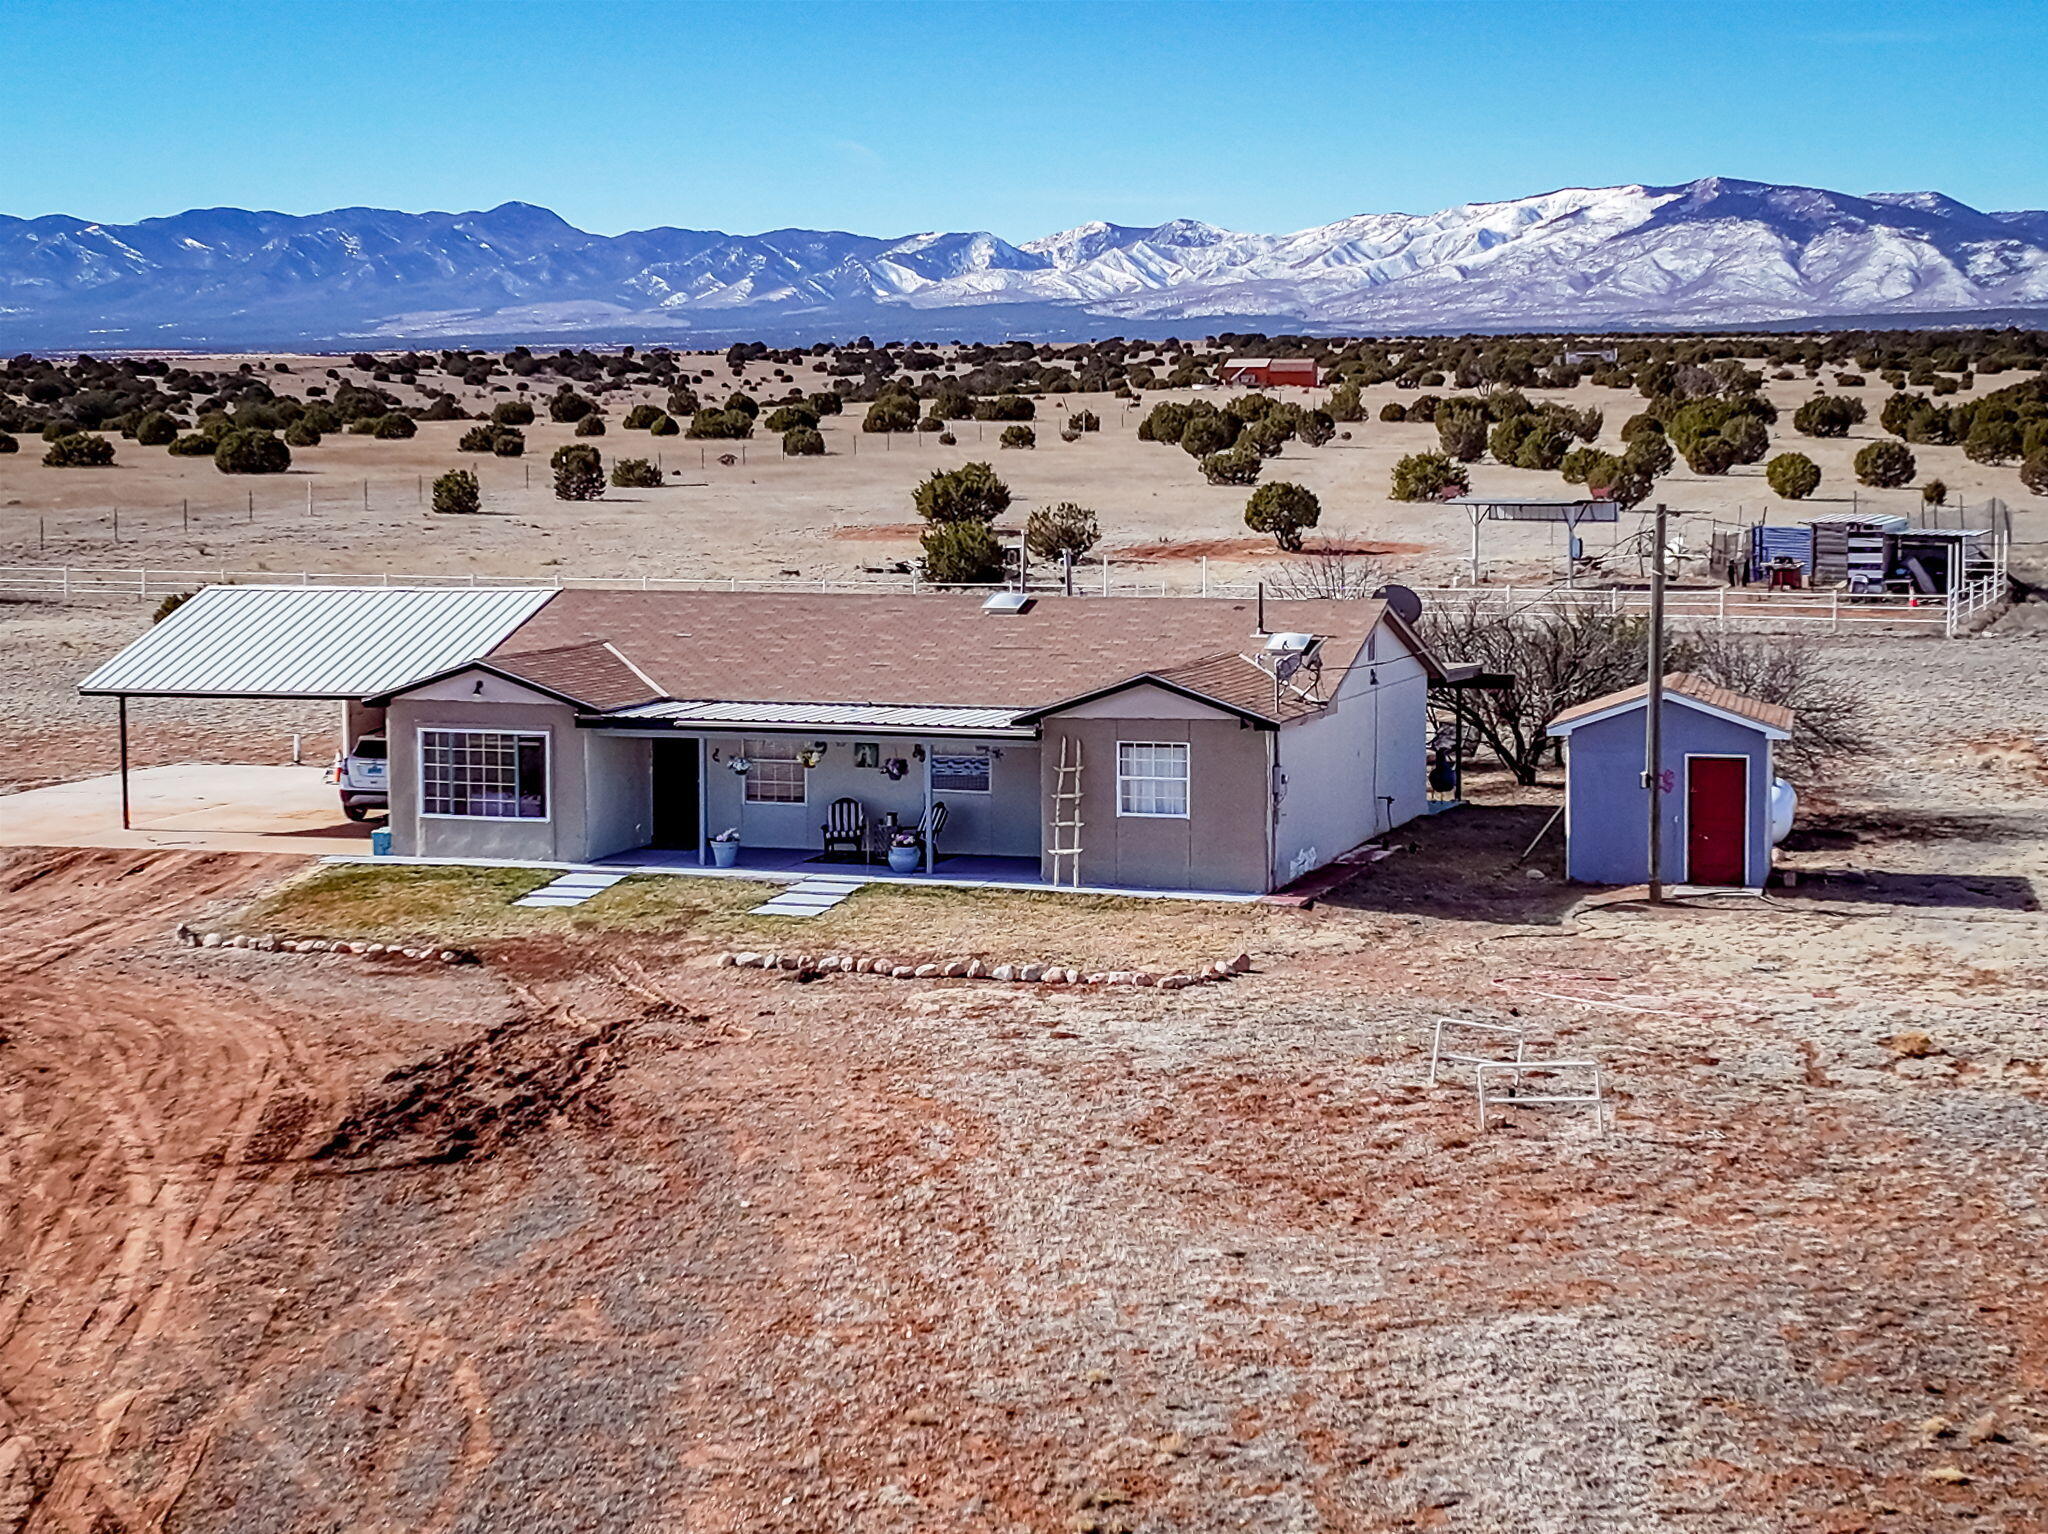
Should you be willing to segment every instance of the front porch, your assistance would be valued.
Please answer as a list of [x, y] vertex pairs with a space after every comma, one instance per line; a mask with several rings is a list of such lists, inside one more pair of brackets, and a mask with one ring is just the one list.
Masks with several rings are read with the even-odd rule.
[[1038, 858], [946, 852], [941, 845], [933, 868], [898, 874], [885, 862], [868, 862], [846, 855], [823, 856], [817, 849], [741, 846], [732, 868], [719, 868], [700, 861], [699, 854], [690, 850], [643, 847], [597, 859], [592, 867], [647, 872], [680, 872], [797, 879], [822, 875], [871, 881], [973, 885], [993, 884], [1012, 888], [1045, 887]]

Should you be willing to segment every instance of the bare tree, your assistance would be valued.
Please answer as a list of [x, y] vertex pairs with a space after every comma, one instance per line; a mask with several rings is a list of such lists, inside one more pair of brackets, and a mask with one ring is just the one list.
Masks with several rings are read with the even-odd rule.
[[1351, 554], [1340, 548], [1327, 545], [1309, 548], [1262, 578], [1268, 595], [1281, 600], [1309, 599], [1314, 600], [1367, 598], [1387, 583], [1384, 567], [1375, 559]]
[[[1531, 784], [1552, 745], [1544, 728], [1563, 709], [1644, 682], [1646, 621], [1586, 604], [1508, 612], [1474, 603], [1433, 606], [1425, 611], [1421, 628], [1425, 640], [1445, 661], [1477, 662], [1481, 671], [1510, 678], [1506, 688], [1459, 690], [1450, 697], [1468, 732], [1491, 751], [1521, 784]], [[1830, 667], [1816, 646], [1793, 640], [1701, 632], [1679, 632], [1667, 642], [1667, 667], [1672, 672], [1690, 672], [1749, 697], [1790, 708], [1798, 721], [1782, 757], [1795, 770], [1809, 777], [1823, 774], [1833, 761], [1862, 747], [1869, 739], [1867, 702], [1858, 687]]]

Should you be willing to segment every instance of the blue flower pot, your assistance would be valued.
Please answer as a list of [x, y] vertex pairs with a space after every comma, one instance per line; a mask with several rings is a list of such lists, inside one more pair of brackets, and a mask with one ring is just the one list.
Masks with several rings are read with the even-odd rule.
[[893, 873], [907, 874], [916, 872], [922, 860], [921, 849], [914, 847], [892, 847], [888, 849], [888, 864]]
[[715, 866], [722, 868], [733, 868], [736, 864], [740, 849], [740, 843], [736, 841], [713, 841], [711, 845]]

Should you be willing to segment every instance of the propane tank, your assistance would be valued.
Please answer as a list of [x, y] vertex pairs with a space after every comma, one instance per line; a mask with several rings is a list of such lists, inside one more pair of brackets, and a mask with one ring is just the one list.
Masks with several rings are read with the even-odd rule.
[[1781, 778], [1774, 778], [1771, 791], [1769, 811], [1770, 840], [1773, 846], [1783, 841], [1791, 830], [1796, 812], [1798, 800], [1796, 789], [1787, 781]]

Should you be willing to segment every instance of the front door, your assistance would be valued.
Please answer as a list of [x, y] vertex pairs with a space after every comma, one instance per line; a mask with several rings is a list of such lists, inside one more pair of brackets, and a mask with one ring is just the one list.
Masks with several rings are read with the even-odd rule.
[[1687, 759], [1687, 881], [1699, 885], [1738, 886], [1746, 885], [1748, 762], [1745, 757], [1697, 756]]
[[652, 742], [652, 847], [692, 850], [699, 848], [699, 742], [694, 739], [657, 739]]

